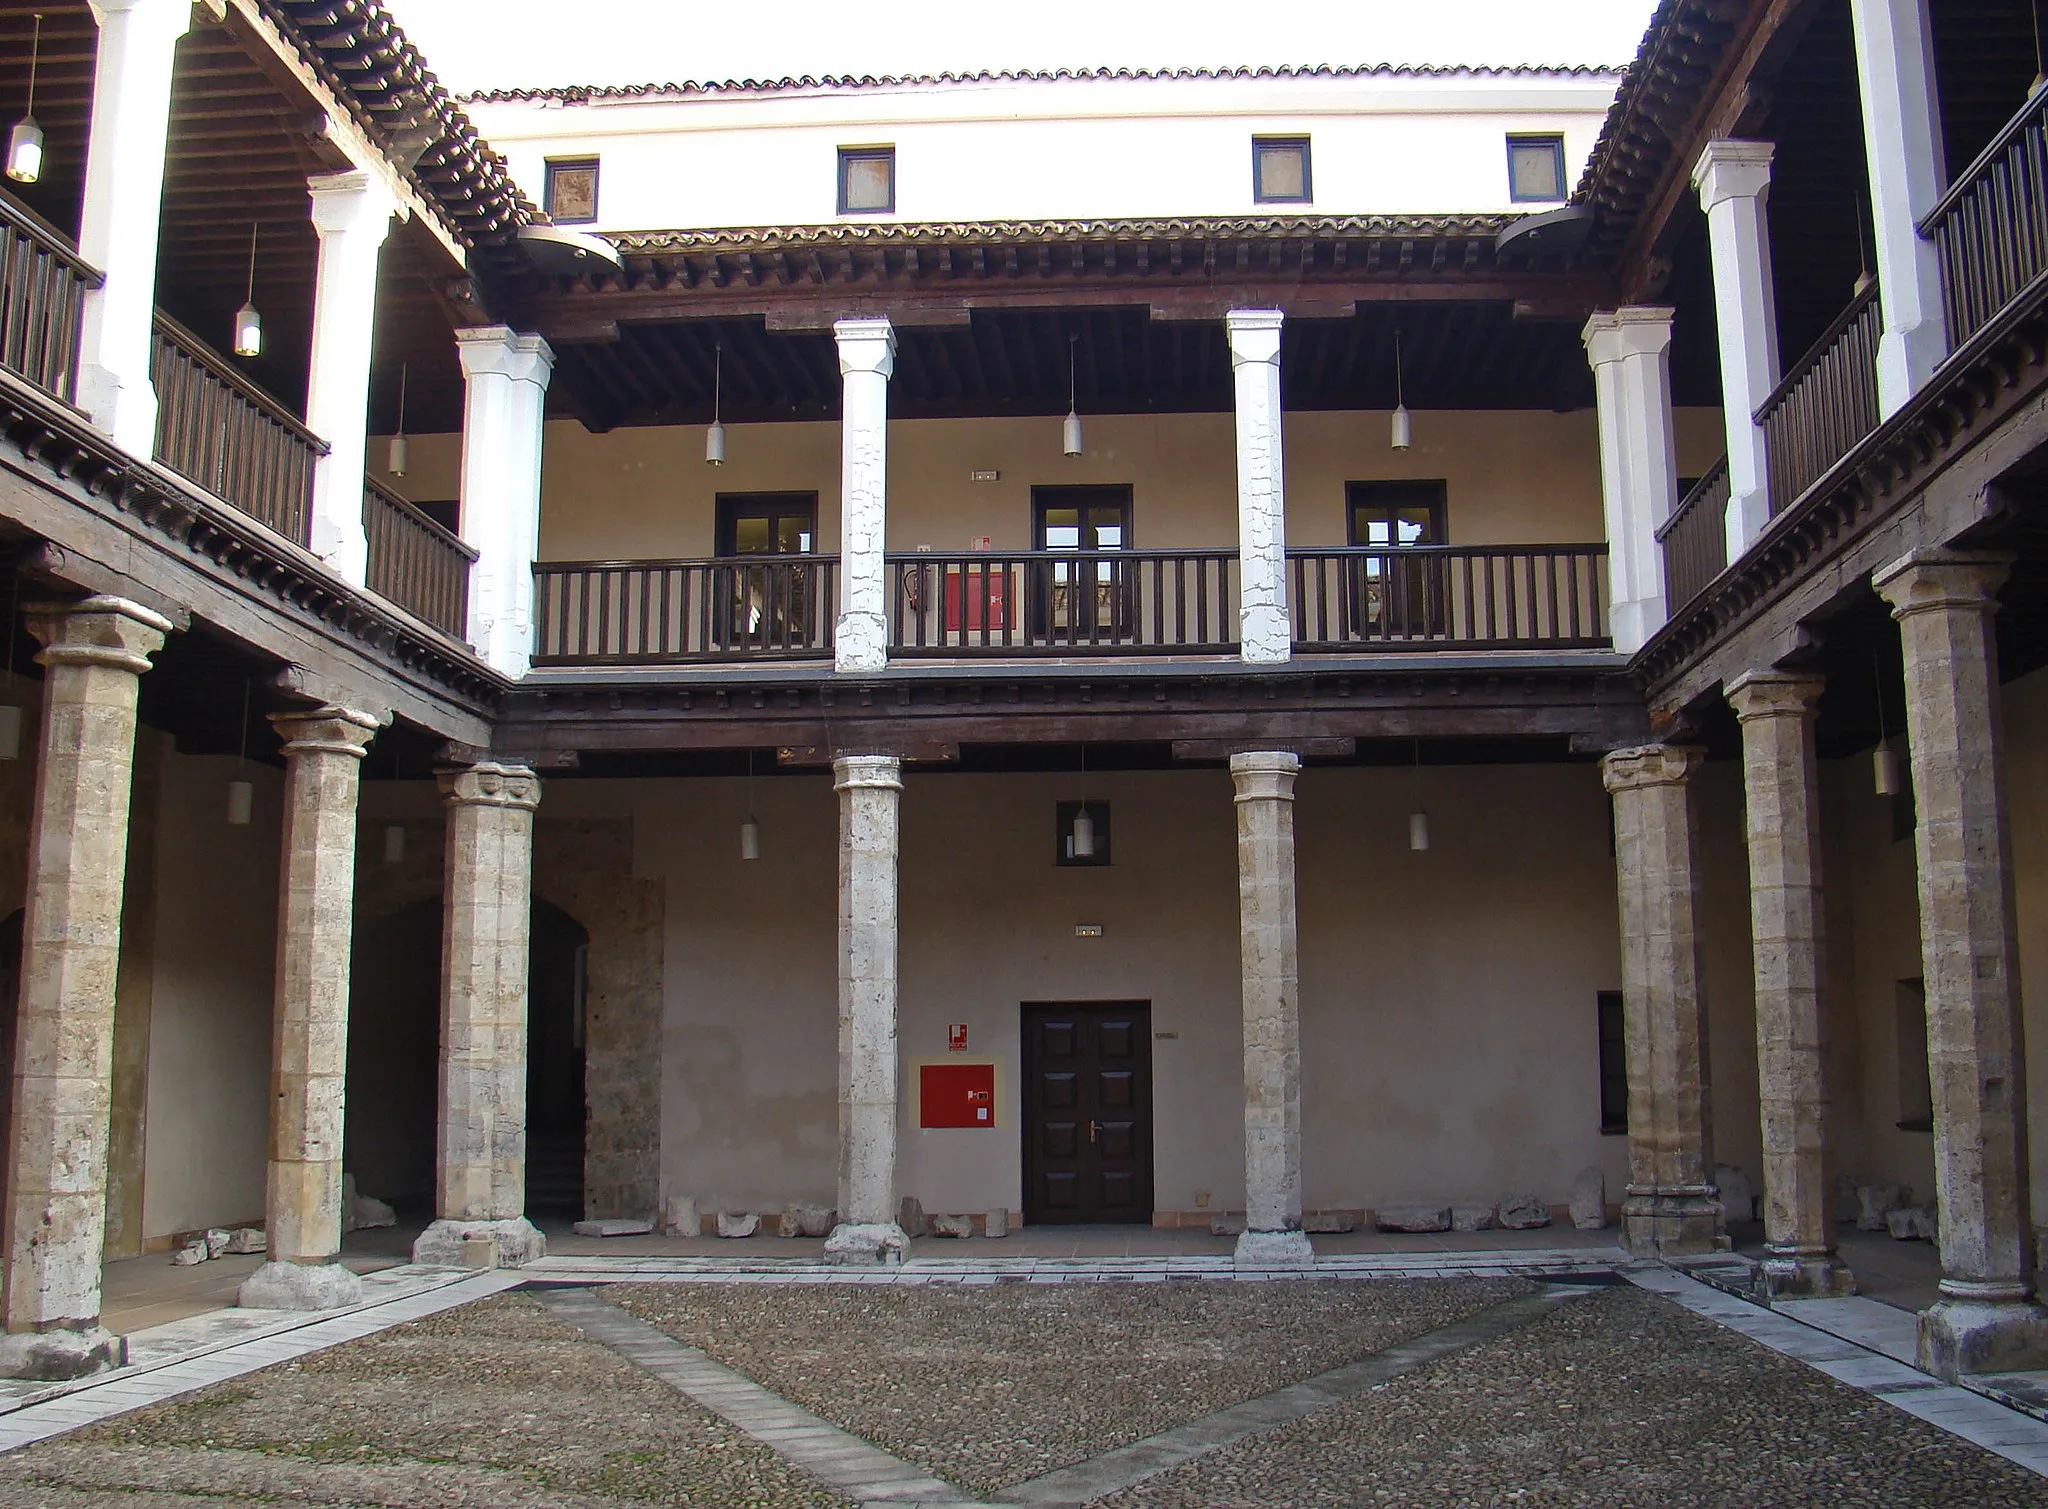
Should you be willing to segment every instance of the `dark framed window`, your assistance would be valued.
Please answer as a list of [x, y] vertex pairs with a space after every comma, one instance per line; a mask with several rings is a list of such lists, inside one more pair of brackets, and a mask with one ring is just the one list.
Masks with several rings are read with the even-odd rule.
[[544, 207], [551, 219], [558, 224], [589, 223], [597, 219], [599, 171], [599, 160], [595, 158], [549, 159], [545, 165]]
[[839, 149], [837, 207], [839, 214], [893, 213], [895, 209], [895, 150], [893, 146], [843, 147]]
[[1027, 584], [1029, 624], [1034, 635], [1063, 643], [1114, 643], [1129, 632], [1136, 618], [1136, 574], [1116, 554], [1131, 549], [1132, 489], [1126, 485], [1034, 487], [1032, 491], [1033, 548], [1053, 558], [1035, 563]]
[[812, 492], [721, 494], [716, 496], [716, 555], [723, 557], [763, 554], [780, 555], [810, 554], [814, 548], [818, 496]]
[[1253, 138], [1254, 200], [1259, 203], [1309, 203], [1312, 198], [1310, 139], [1305, 137], [1257, 137]]
[[1619, 992], [1600, 992], [1597, 996], [1597, 1012], [1600, 1113], [1600, 1130], [1603, 1135], [1624, 1135], [1628, 1130], [1628, 1090], [1623, 995]]
[[1074, 822], [1084, 804], [1080, 801], [1058, 802], [1056, 808], [1055, 861], [1058, 867], [1095, 867], [1111, 865], [1111, 807], [1106, 800], [1090, 799], [1085, 804], [1094, 829], [1094, 850], [1091, 856], [1077, 856], [1073, 851]]
[[1346, 485], [1348, 543], [1355, 548], [1384, 552], [1355, 560], [1342, 603], [1348, 637], [1372, 639], [1426, 638], [1447, 629], [1450, 586], [1448, 563], [1436, 554], [1422, 554], [1403, 560], [1398, 552], [1446, 544], [1446, 483], [1441, 480], [1347, 481]]
[[1510, 198], [1514, 202], [1558, 202], [1566, 199], [1564, 139], [1559, 135], [1512, 135], [1507, 138]]
[[816, 564], [798, 558], [814, 553], [818, 495], [807, 493], [719, 494], [715, 500], [715, 552], [725, 563], [715, 568], [714, 601], [723, 604], [718, 628], [724, 645], [760, 649], [786, 649], [811, 645], [827, 605], [821, 602]]

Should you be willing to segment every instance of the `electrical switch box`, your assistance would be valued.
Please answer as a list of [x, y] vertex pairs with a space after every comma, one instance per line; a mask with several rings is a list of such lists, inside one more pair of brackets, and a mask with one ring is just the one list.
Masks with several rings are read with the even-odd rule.
[[920, 1067], [920, 1127], [925, 1128], [992, 1128], [995, 1123], [995, 1065], [985, 1064], [931, 1064]]

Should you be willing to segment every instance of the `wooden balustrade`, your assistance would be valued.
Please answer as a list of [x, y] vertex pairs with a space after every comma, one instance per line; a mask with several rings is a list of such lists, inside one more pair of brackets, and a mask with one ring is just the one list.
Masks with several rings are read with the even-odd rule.
[[152, 376], [159, 406], [156, 460], [302, 547], [308, 545], [314, 465], [329, 449], [276, 399], [235, 371], [189, 331], [160, 312], [156, 316]]
[[368, 588], [458, 640], [466, 637], [470, 571], [478, 552], [404, 498], [370, 477], [365, 477], [364, 520], [368, 545]]
[[1921, 235], [1934, 242], [1938, 254], [1948, 348], [1957, 351], [2048, 271], [2048, 89], [2035, 91], [2017, 113], [1958, 178], [1919, 226]]
[[1769, 507], [1773, 516], [1785, 509], [1875, 430], [1880, 420], [1876, 374], [1876, 356], [1882, 321], [1877, 284], [1872, 280], [1800, 360], [1754, 414], [1755, 422], [1764, 427], [1768, 456]]
[[1238, 643], [1237, 554], [1234, 550], [1134, 551], [920, 554], [888, 556], [890, 654], [903, 656], [1046, 655], [1234, 652]]
[[0, 194], [0, 364], [55, 398], [74, 403], [84, 293], [101, 285], [102, 275], [82, 260], [58, 232], [25, 207]]
[[1673, 617], [1727, 567], [1726, 511], [1732, 490], [1726, 455], [1690, 489], [1655, 535], [1663, 554], [1667, 607]]
[[1289, 594], [1295, 647], [1309, 651], [1435, 648], [1601, 648], [1610, 645], [1605, 543], [1521, 546], [1422, 546], [1393, 548], [1289, 549]]
[[821, 555], [753, 555], [705, 560], [563, 562], [535, 563], [535, 664], [617, 664], [741, 658], [829, 656], [837, 601], [837, 557]]

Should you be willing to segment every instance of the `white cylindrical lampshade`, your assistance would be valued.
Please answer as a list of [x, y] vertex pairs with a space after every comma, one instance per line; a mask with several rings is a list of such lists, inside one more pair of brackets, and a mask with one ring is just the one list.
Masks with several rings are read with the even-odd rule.
[[1084, 805], [1079, 810], [1074, 820], [1072, 832], [1072, 856], [1079, 859], [1093, 858], [1096, 851], [1095, 823]]
[[237, 357], [252, 358], [261, 355], [263, 340], [262, 317], [252, 303], [246, 303], [237, 311], [234, 322], [233, 351]]
[[740, 832], [741, 859], [747, 862], [758, 861], [761, 856], [761, 832], [759, 822], [750, 815], [742, 824]]
[[708, 465], [718, 466], [724, 464], [726, 453], [726, 432], [722, 423], [713, 423], [706, 431], [705, 459]]
[[227, 789], [227, 822], [234, 826], [245, 826], [250, 823], [253, 809], [253, 782], [241, 779], [229, 781]]
[[1880, 742], [1876, 747], [1873, 758], [1874, 787], [1877, 795], [1888, 797], [1897, 795], [1901, 789], [1900, 766], [1897, 752], [1887, 743]]
[[387, 469], [390, 474], [396, 476], [405, 476], [409, 467], [409, 439], [401, 433], [392, 436], [388, 443]]
[[1410, 448], [1412, 437], [1412, 426], [1409, 412], [1403, 404], [1392, 411], [1390, 432], [1391, 446], [1393, 450], [1405, 450]]
[[1070, 457], [1077, 457], [1083, 454], [1083, 439], [1082, 424], [1077, 412], [1070, 410], [1063, 423], [1063, 455]]
[[406, 830], [402, 824], [393, 823], [386, 826], [383, 833], [383, 859], [386, 864], [397, 864], [403, 862], [406, 852]]
[[1429, 819], [1425, 811], [1418, 809], [1409, 815], [1409, 846], [1412, 851], [1418, 852], [1427, 851], [1430, 846]]
[[10, 131], [6, 164], [6, 177], [19, 182], [33, 183], [39, 180], [44, 160], [44, 133], [31, 115], [25, 115]]
[[0, 760], [11, 761], [18, 759], [20, 754], [22, 727], [22, 708], [11, 704], [0, 704]]

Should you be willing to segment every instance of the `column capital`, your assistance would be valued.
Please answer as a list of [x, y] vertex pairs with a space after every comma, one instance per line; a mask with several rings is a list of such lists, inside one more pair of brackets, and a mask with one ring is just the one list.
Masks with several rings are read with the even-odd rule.
[[1956, 551], [1934, 548], [1916, 550], [1872, 574], [1872, 586], [1891, 606], [1895, 620], [1926, 611], [1970, 609], [1985, 612], [1997, 611], [1996, 593], [2009, 574], [2012, 557], [2001, 553]]
[[1703, 209], [1711, 210], [1721, 203], [1737, 198], [1767, 199], [1774, 145], [1769, 142], [1748, 140], [1716, 139], [1707, 143], [1692, 171], [1691, 180], [1700, 195]]
[[165, 23], [176, 26], [175, 36], [182, 36], [190, 28], [191, 6], [188, 0], [87, 0], [97, 26], [104, 28], [110, 16], [138, 12], [148, 15], [153, 13]]
[[1699, 747], [1665, 744], [1653, 744], [1614, 751], [1602, 758], [1601, 765], [1603, 783], [1610, 793], [1664, 786], [1684, 786], [1706, 761], [1706, 751]]
[[1595, 311], [1581, 332], [1591, 365], [1597, 366], [1620, 361], [1631, 356], [1658, 356], [1669, 348], [1675, 310], [1669, 306], [1624, 306], [1616, 309]]
[[1302, 765], [1300, 754], [1290, 751], [1249, 751], [1230, 755], [1229, 768], [1236, 788], [1235, 801], [1242, 802], [1264, 800], [1293, 801], [1294, 785]]
[[381, 725], [380, 720], [370, 713], [335, 705], [327, 705], [318, 708], [269, 714], [269, 720], [283, 742], [283, 752], [288, 758], [309, 753], [332, 753], [362, 759]]
[[359, 169], [308, 176], [307, 183], [310, 202], [310, 219], [321, 237], [374, 229], [380, 242], [388, 229], [391, 216], [400, 208], [394, 194], [383, 180]]
[[150, 669], [150, 656], [161, 648], [173, 626], [168, 619], [132, 601], [114, 596], [100, 595], [73, 602], [29, 605], [25, 610], [28, 631], [46, 647], [36, 657], [44, 665], [70, 664], [107, 665], [140, 674]]
[[470, 766], [445, 769], [436, 774], [445, 805], [515, 808], [531, 811], [537, 807], [541, 792], [541, 784], [535, 772], [525, 765], [482, 762]]
[[1773, 668], [1743, 673], [1725, 686], [1724, 695], [1741, 722], [1762, 718], [1815, 715], [1818, 701], [1825, 687], [1825, 678], [1816, 674], [1787, 671]]
[[859, 372], [875, 372], [886, 379], [892, 375], [896, 349], [896, 340], [893, 326], [887, 318], [850, 318], [835, 321], [833, 327], [842, 376]]
[[1226, 312], [1225, 323], [1233, 368], [1249, 364], [1277, 365], [1280, 357], [1280, 345], [1284, 314], [1278, 309], [1233, 309]]
[[535, 383], [544, 389], [548, 383], [555, 360], [551, 345], [539, 334], [516, 333], [508, 326], [497, 325], [456, 330], [458, 357], [466, 380], [481, 375], [502, 375], [513, 380]]
[[885, 754], [864, 753], [837, 755], [833, 761], [835, 791], [863, 787], [901, 790], [902, 785], [902, 762], [899, 757]]

